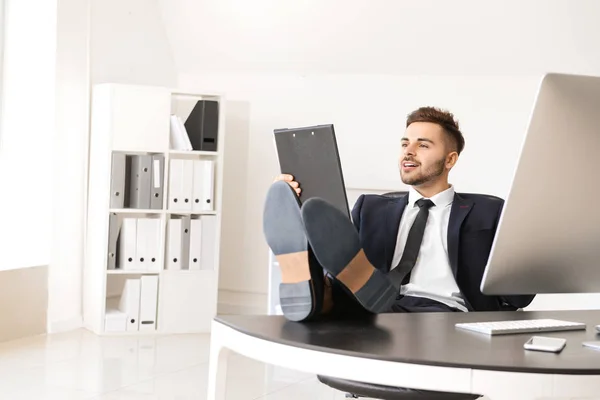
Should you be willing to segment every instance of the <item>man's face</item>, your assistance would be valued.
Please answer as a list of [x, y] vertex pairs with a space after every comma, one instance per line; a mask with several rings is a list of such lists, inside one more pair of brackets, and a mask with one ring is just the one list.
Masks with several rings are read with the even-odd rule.
[[439, 125], [427, 122], [415, 122], [408, 126], [401, 141], [401, 147], [402, 151], [399, 160], [399, 166], [401, 178], [404, 184], [414, 186], [419, 186], [434, 181], [444, 173], [446, 169], [447, 147], [445, 133]]

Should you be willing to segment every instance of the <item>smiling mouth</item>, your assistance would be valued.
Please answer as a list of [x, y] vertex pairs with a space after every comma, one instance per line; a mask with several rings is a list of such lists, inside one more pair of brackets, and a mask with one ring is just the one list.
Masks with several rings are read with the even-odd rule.
[[403, 162], [402, 165], [405, 168], [413, 168], [418, 166], [419, 164], [412, 162]]

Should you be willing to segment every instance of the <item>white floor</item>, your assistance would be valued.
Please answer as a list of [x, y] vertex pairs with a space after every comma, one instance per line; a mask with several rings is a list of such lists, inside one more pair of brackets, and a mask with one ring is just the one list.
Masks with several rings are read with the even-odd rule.
[[[0, 343], [0, 398], [15, 400], [27, 399], [46, 400], [50, 399], [71, 400], [89, 399], [98, 400], [206, 399], [209, 344], [209, 335], [174, 335], [155, 337], [100, 337], [82, 329], [73, 332], [33, 337], [10, 342]], [[227, 400], [339, 400], [344, 399], [344, 394], [321, 384], [314, 375], [269, 366], [234, 354], [229, 362]]]

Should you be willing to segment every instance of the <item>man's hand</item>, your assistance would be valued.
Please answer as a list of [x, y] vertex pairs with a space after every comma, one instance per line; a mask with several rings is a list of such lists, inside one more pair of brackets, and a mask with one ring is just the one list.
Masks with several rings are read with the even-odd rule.
[[299, 183], [295, 181], [293, 176], [289, 174], [280, 174], [274, 179], [274, 183], [276, 181], [284, 181], [288, 183], [296, 192], [298, 196], [300, 195], [301, 191], [301, 189]]

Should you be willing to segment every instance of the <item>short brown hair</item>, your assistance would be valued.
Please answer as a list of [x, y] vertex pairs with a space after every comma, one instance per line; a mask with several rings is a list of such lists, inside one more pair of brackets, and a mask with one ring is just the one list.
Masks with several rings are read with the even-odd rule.
[[435, 107], [422, 107], [412, 112], [407, 116], [406, 127], [415, 122], [428, 122], [437, 124], [441, 126], [454, 143], [455, 149], [459, 154], [463, 151], [465, 144], [464, 138], [459, 128], [459, 123], [449, 111], [440, 109]]

